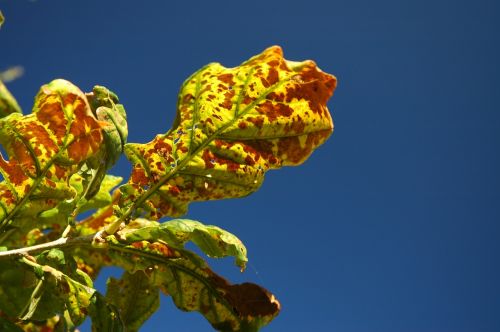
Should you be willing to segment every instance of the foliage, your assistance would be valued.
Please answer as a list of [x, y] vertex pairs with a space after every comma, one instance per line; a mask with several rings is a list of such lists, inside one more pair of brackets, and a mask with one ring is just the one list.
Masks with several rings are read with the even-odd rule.
[[[211, 270], [204, 259], [184, 247], [187, 242], [192, 242], [211, 258], [234, 256], [236, 265], [243, 270], [247, 261], [246, 248], [237, 237], [220, 228], [185, 219], [162, 220], [186, 214], [190, 202], [246, 196], [259, 188], [268, 170], [302, 163], [333, 131], [333, 123], [326, 104], [336, 85], [336, 79], [318, 69], [313, 61], [295, 62], [284, 60], [280, 47], [272, 47], [234, 68], [226, 68], [217, 63], [207, 65], [187, 79], [179, 93], [176, 119], [172, 128], [145, 144], [127, 142], [126, 113], [117, 96], [105, 87], [97, 86], [89, 93], [84, 93], [68, 81], [57, 79], [41, 87], [31, 114], [23, 115], [16, 101], [4, 85], [0, 83], [0, 142], [9, 156], [0, 155], [0, 171], [3, 178], [0, 187], [0, 330], [5, 331], [54, 331], [73, 330], [90, 315], [94, 331], [135, 331], [159, 308], [159, 292], [169, 295], [178, 308], [185, 311], [198, 311], [219, 331], [254, 331], [267, 324], [279, 313], [280, 304], [269, 291], [253, 283], [232, 284]], [[109, 278], [106, 295], [94, 290], [93, 282], [103, 266], [117, 266], [125, 269], [121, 279]], [[128, 182], [116, 188], [122, 179], [106, 173], [123, 152], [134, 166]], [[82, 221], [79, 214], [92, 209], [98, 209]]]

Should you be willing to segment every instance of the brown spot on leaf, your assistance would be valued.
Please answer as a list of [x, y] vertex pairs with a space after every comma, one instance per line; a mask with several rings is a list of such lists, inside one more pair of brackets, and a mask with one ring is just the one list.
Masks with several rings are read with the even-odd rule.
[[59, 100], [54, 97], [49, 98], [43, 98], [39, 106], [39, 111], [35, 114], [40, 122], [47, 125], [49, 129], [54, 133], [57, 138], [58, 144], [61, 145], [64, 137], [66, 133], [66, 129], [67, 121], [65, 117]]
[[15, 158], [23, 168], [25, 172], [31, 174], [33, 177], [36, 173], [36, 169], [35, 162], [32, 157], [28, 149], [22, 141], [18, 139], [14, 139], [12, 144], [12, 148], [14, 152]]
[[291, 108], [287, 105], [281, 103], [273, 104], [270, 100], [269, 102], [268, 100], [263, 103], [259, 105], [256, 109], [260, 114], [267, 116], [270, 122], [274, 122], [279, 117], [277, 116], [288, 117], [293, 113], [293, 109]]
[[255, 161], [252, 157], [248, 156], [246, 156], [245, 159], [246, 164], [251, 166], [255, 165]]
[[139, 166], [135, 166], [133, 169], [131, 176], [131, 178], [132, 182], [141, 186], [144, 186], [148, 184], [149, 182], [148, 178], [145, 173], [144, 169]]
[[13, 159], [9, 161], [8, 162], [4, 160], [2, 156], [0, 154], [0, 168], [2, 168], [7, 175], [9, 181], [13, 183], [15, 185], [21, 185], [24, 181], [28, 179], [28, 178], [25, 174], [17, 161]]
[[257, 128], [261, 129], [263, 127], [264, 119], [263, 117], [259, 116], [257, 117], [249, 117], [248, 116], [247, 121], [253, 123]]
[[232, 86], [236, 83], [233, 80], [233, 74], [228, 73], [226, 74], [222, 74], [217, 77], [219, 81], [223, 82], [231, 86]]
[[331, 75], [322, 72], [318, 70], [314, 62], [310, 61], [303, 69], [300, 73], [301, 81], [294, 84], [286, 88], [286, 102], [290, 102], [295, 98], [299, 100], [307, 100], [310, 107], [313, 113], [317, 113], [321, 116], [326, 113], [326, 104], [329, 98], [331, 97], [336, 86], [336, 79]]
[[[223, 102], [219, 104], [219, 106], [227, 109], [230, 110], [232, 109], [232, 98], [234, 97], [235, 93], [235, 91], [234, 90], [230, 90], [224, 93], [224, 100]], [[221, 119], [222, 121], [222, 118]]]
[[267, 82], [269, 85], [273, 85], [277, 83], [279, 80], [279, 75], [278, 71], [274, 68], [271, 67], [269, 70], [269, 72], [267, 78]]
[[214, 162], [211, 162], [214, 160], [214, 156], [213, 155], [209, 150], [206, 149], [203, 151], [202, 158], [203, 159], [205, 164], [205, 168], [208, 169], [214, 168]]

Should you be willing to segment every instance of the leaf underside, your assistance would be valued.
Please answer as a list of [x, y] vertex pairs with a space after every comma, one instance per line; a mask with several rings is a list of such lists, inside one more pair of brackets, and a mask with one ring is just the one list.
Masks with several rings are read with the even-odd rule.
[[[208, 266], [203, 259], [188, 251], [172, 247], [161, 240], [148, 240], [134, 241], [136, 235], [131, 232], [119, 241], [114, 235], [107, 238], [109, 245], [106, 255], [103, 260], [123, 268], [131, 274], [144, 273], [148, 283], [160, 288], [164, 293], [171, 296], [176, 306], [185, 311], [199, 311], [217, 330], [230, 331], [253, 331], [268, 323], [279, 313], [280, 305], [272, 294], [260, 286], [249, 283], [233, 285], [223, 278], [214, 273]], [[208, 246], [217, 246], [217, 240], [207, 238]], [[177, 240], [181, 240], [182, 234]], [[225, 254], [229, 254], [230, 248]]]

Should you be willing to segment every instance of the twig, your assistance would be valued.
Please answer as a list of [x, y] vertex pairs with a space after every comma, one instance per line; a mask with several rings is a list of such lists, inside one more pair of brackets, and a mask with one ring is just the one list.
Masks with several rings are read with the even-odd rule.
[[68, 247], [80, 245], [87, 246], [91, 246], [95, 236], [95, 234], [73, 238], [68, 238], [62, 237], [56, 240], [49, 242], [24, 248], [14, 249], [6, 251], [0, 251], [0, 258], [6, 258], [12, 256], [16, 256], [29, 254], [35, 252], [57, 248]]

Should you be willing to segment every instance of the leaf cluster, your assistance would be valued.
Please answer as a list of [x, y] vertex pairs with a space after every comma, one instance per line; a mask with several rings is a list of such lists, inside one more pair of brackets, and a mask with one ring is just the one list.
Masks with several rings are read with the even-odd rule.
[[[255, 331], [267, 324], [279, 313], [280, 305], [274, 295], [262, 287], [251, 283], [233, 284], [211, 270], [204, 258], [184, 246], [190, 241], [210, 258], [234, 257], [236, 265], [243, 271], [247, 262], [247, 249], [237, 237], [221, 228], [186, 219], [166, 219], [185, 215], [191, 202], [247, 196], [259, 188], [268, 170], [301, 164], [333, 131], [333, 123], [326, 105], [336, 85], [336, 79], [320, 70], [313, 61], [294, 62], [283, 59], [281, 48], [274, 46], [234, 68], [226, 68], [217, 63], [208, 64], [186, 80], [179, 93], [176, 119], [171, 129], [146, 143], [127, 143], [128, 130], [126, 112], [117, 95], [105, 87], [96, 86], [87, 94], [66, 80], [58, 79], [40, 87], [31, 114], [23, 115], [19, 106], [4, 84], [0, 82], [0, 142], [6, 152], [0, 158], [0, 331], [72, 331], [89, 316], [94, 331], [136, 331], [158, 309], [160, 291], [169, 296], [180, 310], [200, 312], [217, 331]], [[108, 279], [106, 294], [100, 294], [93, 285], [103, 266], [119, 266], [125, 271], [121, 277]], [[131, 161], [132, 169], [129, 179], [121, 185], [122, 179], [107, 173], [123, 153]], [[93, 211], [87, 218], [80, 217], [85, 211]]]

